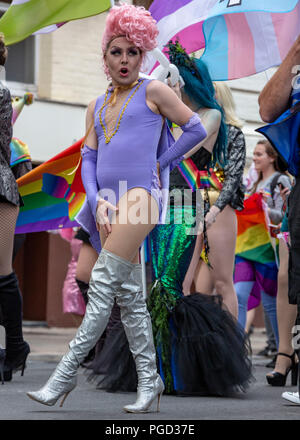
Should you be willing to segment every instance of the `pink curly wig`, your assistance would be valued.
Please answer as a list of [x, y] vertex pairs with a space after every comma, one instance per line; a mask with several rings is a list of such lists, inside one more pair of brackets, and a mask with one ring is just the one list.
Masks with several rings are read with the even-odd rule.
[[125, 36], [127, 39], [144, 52], [154, 49], [157, 45], [156, 36], [157, 38], [158, 32], [156, 22], [151, 15], [152, 14], [143, 7], [125, 4], [120, 5], [122, 6], [114, 6], [109, 13], [106, 20], [106, 24], [102, 40], [102, 49], [104, 56], [111, 40], [119, 36]]

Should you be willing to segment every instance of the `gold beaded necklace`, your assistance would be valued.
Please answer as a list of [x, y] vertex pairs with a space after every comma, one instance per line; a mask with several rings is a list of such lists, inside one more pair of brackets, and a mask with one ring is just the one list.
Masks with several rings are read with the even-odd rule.
[[[141, 80], [136, 84], [138, 84], [136, 88], [132, 94], [129, 97], [124, 105], [120, 115], [115, 129], [112, 133], [111, 135], [108, 135], [105, 125], [102, 118], [102, 113], [105, 106], [105, 105], [109, 103], [110, 99], [107, 102], [108, 92], [109, 94], [109, 90], [108, 88], [106, 92], [104, 101], [100, 109], [99, 114], [99, 119], [105, 138], [105, 144], [109, 143], [112, 138], [117, 132], [119, 128], [122, 118], [129, 103], [144, 81], [145, 80]], [[136, 83], [134, 83], [135, 87]]]

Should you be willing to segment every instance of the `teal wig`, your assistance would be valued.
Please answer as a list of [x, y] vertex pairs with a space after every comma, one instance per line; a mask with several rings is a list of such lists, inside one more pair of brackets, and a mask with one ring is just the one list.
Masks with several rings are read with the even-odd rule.
[[190, 57], [181, 46], [177, 40], [175, 44], [171, 42], [167, 45], [169, 58], [171, 63], [177, 66], [179, 72], [185, 83], [184, 87], [184, 91], [193, 102], [200, 108], [209, 108], [219, 110], [222, 116], [218, 136], [213, 151], [213, 156], [210, 165], [213, 167], [217, 162], [222, 166], [226, 165], [227, 153], [227, 127], [225, 120], [224, 112], [222, 108], [215, 99], [215, 90], [207, 67], [203, 61], [194, 57]]

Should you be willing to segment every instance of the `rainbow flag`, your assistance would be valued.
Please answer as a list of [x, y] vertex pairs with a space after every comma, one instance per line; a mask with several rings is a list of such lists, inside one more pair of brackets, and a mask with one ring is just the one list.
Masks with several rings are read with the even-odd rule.
[[12, 138], [10, 145], [11, 155], [10, 162], [10, 166], [13, 167], [18, 164], [22, 162], [29, 161], [31, 160], [30, 152], [27, 144], [26, 144], [19, 139], [17, 138]]
[[111, 7], [111, 0], [13, 0], [10, 7], [0, 20], [0, 32], [4, 33], [6, 45], [10, 45], [23, 40], [39, 30], [41, 33], [50, 32], [56, 29], [68, 21], [79, 19], [99, 14], [107, 10]]
[[20, 212], [17, 220], [16, 233], [34, 232], [78, 226], [78, 223], [74, 220], [82, 206], [85, 199], [85, 192], [81, 178], [81, 161], [80, 148], [82, 143], [82, 139], [17, 180], [19, 191], [25, 205], [20, 208]]
[[262, 194], [255, 193], [244, 201], [244, 209], [241, 211], [236, 211], [238, 228], [237, 229], [236, 255], [247, 259], [265, 264], [275, 260], [275, 256], [274, 249], [272, 245], [271, 238], [267, 224], [266, 215], [263, 206]]
[[[159, 30], [158, 43], [159, 49], [163, 50], [165, 45], [171, 40], [178, 40], [188, 53], [204, 49], [202, 59], [208, 67], [213, 80], [230, 80], [248, 76], [280, 64], [299, 34], [300, 22], [300, 7], [299, 0], [158, 0], [154, 0], [149, 10], [157, 21]], [[159, 65], [153, 56], [149, 62], [149, 73]]]
[[216, 174], [212, 168], [208, 169], [210, 171], [204, 170], [199, 171], [197, 167], [191, 158], [182, 160], [178, 166], [177, 166], [179, 171], [188, 184], [191, 190], [194, 191], [197, 189], [213, 188], [219, 191], [222, 189], [222, 184], [218, 178]]
[[260, 303], [262, 290], [271, 296], [276, 296], [277, 292], [277, 280], [278, 270], [276, 256], [267, 224], [268, 224], [267, 216], [265, 212], [261, 194], [256, 193], [245, 200], [243, 211], [236, 211], [238, 225], [234, 274], [234, 283], [249, 281], [255, 281], [248, 302], [248, 310], [257, 307]]

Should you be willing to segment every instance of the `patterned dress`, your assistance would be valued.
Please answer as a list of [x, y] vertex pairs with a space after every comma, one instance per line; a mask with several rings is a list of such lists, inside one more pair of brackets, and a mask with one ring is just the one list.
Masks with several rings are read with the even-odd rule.
[[0, 154], [0, 201], [5, 202], [9, 202], [17, 206], [20, 204], [20, 198], [15, 177], [10, 166], [10, 159], [11, 153], [10, 148], [10, 144], [12, 136], [12, 108], [10, 91], [0, 82]]
[[223, 171], [224, 177], [222, 190], [218, 194], [214, 203], [221, 211], [228, 205], [232, 207], [233, 209], [242, 210], [244, 206], [243, 204], [245, 189], [243, 183], [243, 178], [246, 156], [246, 150], [244, 134], [239, 128], [229, 124], [228, 127], [228, 138], [227, 161]]

